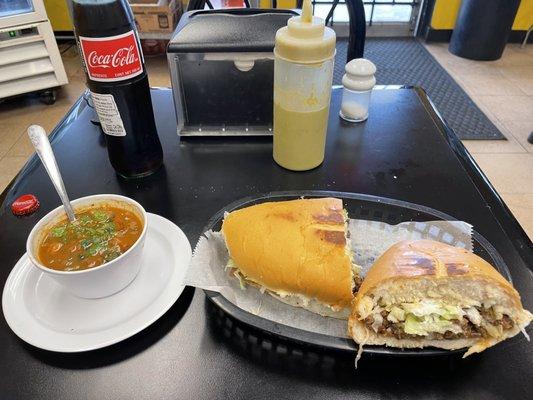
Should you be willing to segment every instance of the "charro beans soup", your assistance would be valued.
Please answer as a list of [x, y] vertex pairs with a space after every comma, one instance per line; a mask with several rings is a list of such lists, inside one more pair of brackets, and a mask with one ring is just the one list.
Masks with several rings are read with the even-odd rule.
[[39, 243], [37, 252], [40, 263], [51, 269], [65, 271], [77, 271], [97, 267], [116, 258], [128, 250], [139, 238], [143, 230], [143, 224], [140, 216], [125, 206], [121, 207], [119, 202], [101, 203], [75, 211], [76, 221], [72, 223], [66, 218], [59, 221], [46, 228]]

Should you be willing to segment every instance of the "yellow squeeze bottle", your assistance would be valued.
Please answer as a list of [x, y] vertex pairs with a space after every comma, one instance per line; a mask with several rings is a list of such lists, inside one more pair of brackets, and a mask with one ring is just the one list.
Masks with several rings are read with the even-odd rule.
[[273, 158], [282, 167], [296, 171], [308, 170], [316, 167], [322, 163], [324, 156], [330, 100], [336, 37], [333, 30], [325, 26], [324, 20], [312, 15], [311, 0], [304, 0], [301, 16], [290, 18], [287, 26], [280, 29], [276, 33], [274, 53], [275, 57], [274, 68], [274, 119]]

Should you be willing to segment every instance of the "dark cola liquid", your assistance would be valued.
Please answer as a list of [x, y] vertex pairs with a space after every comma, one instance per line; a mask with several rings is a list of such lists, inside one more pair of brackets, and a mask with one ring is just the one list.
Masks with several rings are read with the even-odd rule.
[[[87, 86], [92, 93], [112, 95], [121, 118], [126, 136], [117, 136], [105, 135], [110, 162], [117, 173], [124, 177], [130, 178], [146, 176], [154, 172], [162, 165], [163, 155], [161, 144], [158, 137], [154, 117], [148, 79], [144, 64], [141, 60], [143, 73], [130, 79], [112, 82], [103, 82], [91, 80], [85, 65]], [[136, 29], [130, 7], [125, 0], [72, 0], [71, 9], [76, 36], [95, 38], [110, 37], [122, 34]]]

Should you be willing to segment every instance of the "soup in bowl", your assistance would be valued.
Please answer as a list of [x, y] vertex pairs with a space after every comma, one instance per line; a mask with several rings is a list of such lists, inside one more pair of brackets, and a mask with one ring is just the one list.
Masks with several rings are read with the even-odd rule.
[[129, 198], [117, 195], [94, 195], [71, 201], [77, 220], [71, 223], [67, 218], [62, 206], [50, 212], [37, 223], [29, 235], [27, 243], [27, 253], [32, 263], [72, 293], [80, 297], [89, 298], [100, 298], [116, 293], [128, 285], [139, 272], [147, 227], [146, 212], [140, 204]]

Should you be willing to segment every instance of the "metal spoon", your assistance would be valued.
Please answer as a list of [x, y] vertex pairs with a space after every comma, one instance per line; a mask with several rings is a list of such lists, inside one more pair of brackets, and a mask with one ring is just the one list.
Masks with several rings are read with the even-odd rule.
[[68, 197], [56, 160], [46, 133], [43, 127], [36, 125], [31, 125], [27, 130], [28, 135], [34, 147], [37, 154], [41, 160], [64, 206], [65, 211], [70, 221], [74, 222], [76, 218]]

